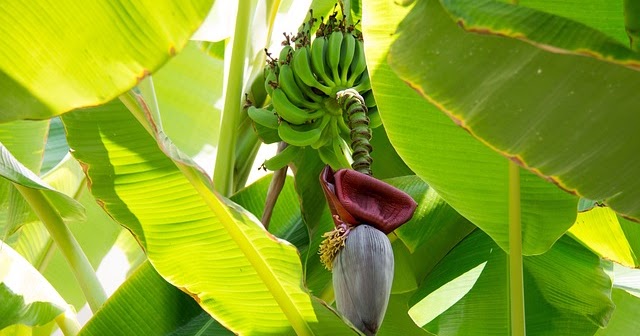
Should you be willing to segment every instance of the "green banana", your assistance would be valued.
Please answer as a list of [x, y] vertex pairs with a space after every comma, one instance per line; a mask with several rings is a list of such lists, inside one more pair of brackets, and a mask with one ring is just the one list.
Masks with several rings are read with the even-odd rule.
[[250, 106], [247, 111], [249, 117], [256, 123], [265, 127], [272, 129], [277, 129], [279, 124], [278, 120], [278, 116], [272, 111], [265, 109], [261, 108], [257, 108], [253, 106]]
[[370, 128], [376, 128], [382, 125], [382, 121], [379, 114], [378, 109], [377, 107], [373, 107], [368, 109], [368, 111], [367, 116], [368, 116], [370, 120], [369, 125]]
[[311, 64], [315, 73], [326, 85], [331, 86], [335, 86], [335, 84], [326, 73], [324, 57], [325, 48], [326, 44], [326, 38], [323, 36], [318, 36], [313, 40], [311, 47]]
[[285, 149], [278, 153], [273, 157], [265, 161], [263, 165], [269, 170], [274, 171], [278, 170], [284, 167], [296, 157], [300, 151], [302, 147], [288, 145]]
[[364, 51], [364, 45], [362, 40], [356, 39], [356, 47], [354, 53], [353, 59], [350, 65], [350, 73], [347, 82], [347, 86], [350, 87], [354, 84], [359, 76], [364, 72], [367, 67], [366, 62]]
[[[343, 157], [341, 161], [332, 146], [323, 146], [318, 149], [319, 156], [323, 162], [331, 166], [332, 170], [337, 170], [345, 168], [349, 168], [350, 166], [344, 157]], [[345, 161], [347, 163], [345, 166]]]
[[340, 163], [342, 168], [347, 168], [351, 167], [351, 164], [345, 155], [345, 152], [343, 146], [347, 148], [348, 148], [348, 146], [344, 140], [340, 138], [334, 140], [332, 144], [333, 148], [333, 152], [337, 155], [337, 159]]
[[308, 112], [298, 107], [291, 102], [283, 90], [279, 88], [275, 88], [271, 96], [274, 108], [280, 117], [290, 123], [295, 124], [304, 124], [322, 116], [325, 112], [322, 110], [317, 110], [311, 113]]
[[310, 102], [306, 99], [295, 81], [294, 74], [289, 64], [284, 64], [280, 66], [279, 79], [279, 86], [284, 92], [287, 96], [291, 102], [298, 106], [316, 110], [320, 108], [319, 104], [315, 102]]
[[338, 119], [338, 123], [340, 134], [343, 138], [347, 139], [351, 139], [350, 138], [351, 129], [347, 126], [344, 116], [340, 116]]
[[308, 51], [306, 47], [303, 47], [296, 50], [293, 57], [293, 67], [296, 75], [306, 84], [311, 87], [314, 87], [323, 92], [324, 94], [329, 95], [331, 94], [331, 88], [324, 85], [319, 82], [314, 75], [311, 69], [309, 61], [309, 56]]
[[320, 139], [323, 130], [330, 120], [331, 116], [327, 114], [321, 119], [309, 124], [301, 125], [292, 125], [285, 121], [281, 122], [278, 128], [278, 133], [281, 139], [291, 145], [303, 147], [308, 146], [316, 142]]
[[350, 33], [345, 33], [342, 43], [340, 54], [340, 60], [339, 64], [340, 68], [340, 80], [343, 85], [347, 84], [347, 77], [349, 68], [354, 56], [355, 51], [357, 42], [354, 36]]
[[343, 33], [340, 31], [335, 31], [329, 36], [328, 43], [326, 54], [326, 61], [332, 73], [334, 82], [340, 83], [340, 77], [338, 73], [340, 57], [341, 53], [341, 48], [343, 37]]
[[275, 72], [275, 68], [268, 65], [266, 69], [265, 67], [265, 80], [264, 84], [265, 90], [269, 95], [271, 95], [275, 86], [277, 86], [277, 76]]
[[373, 91], [371, 90], [368, 91], [362, 94], [363, 97], [365, 101], [365, 105], [369, 108], [374, 107], [376, 106], [376, 102], [374, 97], [373, 95]]
[[296, 83], [305, 96], [306, 97], [310, 100], [316, 102], [322, 102], [324, 98], [318, 94], [316, 93], [297, 76], [295, 72], [295, 69], [291, 69], [294, 70], [294, 78]]
[[289, 45], [285, 45], [280, 52], [278, 62], [279, 65], [288, 64], [290, 64], [291, 58], [293, 54], [294, 48]]
[[364, 71], [364, 72], [360, 78], [358, 80], [358, 84], [353, 88], [358, 92], [364, 92], [370, 90], [371, 90], [371, 85], [368, 71]]
[[328, 125], [323, 129], [320, 139], [311, 145], [312, 148], [317, 149], [326, 145], [333, 141], [336, 134], [335, 129], [337, 129], [337, 117], [332, 116], [330, 121]]

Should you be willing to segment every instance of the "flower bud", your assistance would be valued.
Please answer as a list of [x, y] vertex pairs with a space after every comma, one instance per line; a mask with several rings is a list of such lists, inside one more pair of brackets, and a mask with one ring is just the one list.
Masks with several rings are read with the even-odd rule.
[[344, 247], [340, 249], [333, 261], [333, 280], [337, 309], [357, 328], [367, 335], [375, 335], [383, 320], [388, 303], [394, 274], [394, 261], [391, 243], [385, 234], [372, 226], [361, 224], [351, 229], [344, 243]]

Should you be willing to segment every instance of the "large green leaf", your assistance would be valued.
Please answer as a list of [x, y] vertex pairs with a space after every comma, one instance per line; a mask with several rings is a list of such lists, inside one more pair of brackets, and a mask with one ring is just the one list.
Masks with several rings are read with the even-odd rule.
[[[372, 85], [382, 120], [391, 142], [407, 165], [459, 213], [486, 232], [505, 250], [508, 245], [508, 214], [506, 201], [508, 196], [508, 161], [482, 144], [461, 128], [456, 126], [451, 120], [404, 83], [389, 67], [386, 60], [389, 47], [395, 37], [396, 27], [410, 9], [380, 0], [363, 1], [363, 26], [368, 65], [372, 80]], [[521, 172], [521, 186], [523, 238], [523, 250], [526, 255], [544, 253], [575, 221], [577, 199], [561, 191], [532, 173]], [[424, 7], [424, 2], [419, 2], [414, 10]], [[461, 86], [465, 81], [459, 80], [455, 84]], [[449, 47], [455, 44], [442, 40]]]
[[[186, 156], [178, 151], [164, 134], [160, 126], [141, 117], [144, 127], [129, 112], [119, 100], [93, 109], [65, 114], [62, 119], [68, 134], [68, 141], [77, 159], [82, 162], [91, 181], [91, 191], [109, 214], [136, 235], [152, 264], [167, 281], [191, 294], [209, 314], [230, 330], [241, 333], [263, 332], [268, 333], [310, 333], [315, 329], [337, 334], [352, 332], [350, 328], [330, 309], [308, 294], [302, 286], [302, 269], [297, 251], [293, 246], [266, 233], [254, 217], [238, 206], [212, 192], [209, 178], [189, 164]], [[138, 116], [150, 116], [150, 111], [140, 111], [142, 102], [128, 100], [129, 107]], [[130, 95], [131, 99], [142, 99], [136, 95]], [[173, 162], [165, 153], [172, 155]]]
[[0, 33], [0, 122], [18, 119], [48, 118], [75, 108], [105, 103], [133, 86], [145, 76], [159, 68], [165, 61], [183, 47], [204, 18], [212, 4], [213, 0], [201, 0], [184, 3], [122, 0], [118, 1], [103, 0], [84, 3], [68, 0], [55, 2], [10, 0], [0, 3], [0, 20], [3, 24]]
[[603, 336], [608, 335], [612, 336], [625, 335], [634, 335], [640, 328], [640, 319], [638, 319], [637, 313], [640, 309], [640, 298], [637, 297], [621, 289], [614, 288], [612, 292], [612, 299], [616, 306], [616, 308], [606, 328], [598, 330], [595, 334], [597, 336]]
[[[73, 313], [69, 312], [66, 302], [33, 266], [9, 246], [0, 240], [0, 329], [18, 323], [30, 326], [43, 325], [64, 313], [73, 319]], [[62, 319], [67, 318], [63, 315]]]
[[[192, 333], [177, 333], [180, 329], [192, 326], [203, 312], [196, 302], [189, 296], [165, 281], [148, 262], [144, 262], [135, 272], [109, 299], [105, 304], [91, 319], [82, 330], [80, 335], [180, 335], [198, 335], [198, 329]], [[206, 315], [207, 320], [212, 328], [202, 330], [208, 332], [201, 335], [220, 335], [233, 334]]]
[[[476, 230], [451, 251], [427, 277], [410, 302], [409, 314], [417, 324], [438, 335], [504, 335], [508, 334], [509, 316], [507, 278], [507, 255], [481, 231]], [[592, 335], [599, 327], [606, 324], [614, 308], [610, 298], [611, 280], [601, 267], [599, 258], [569, 238], [563, 237], [546, 253], [538, 256], [524, 257], [525, 306], [527, 335]]]
[[637, 113], [636, 88], [640, 86], [640, 56], [606, 35], [574, 21], [523, 7], [486, 0], [482, 1], [442, 1], [444, 8], [436, 1], [419, 1], [407, 17], [390, 52], [389, 63], [398, 75], [462, 127], [493, 149], [568, 191], [591, 199], [602, 200], [618, 213], [640, 220], [640, 183], [636, 177], [640, 172], [640, 163], [630, 159], [640, 147], [640, 138], [636, 136], [640, 119]]
[[407, 303], [412, 293], [396, 294], [392, 294], [389, 300], [389, 304], [382, 324], [377, 335], [382, 336], [394, 336], [398, 335], [407, 336], [427, 336], [432, 334], [416, 325], [407, 312], [409, 307]]
[[[300, 250], [305, 250], [309, 243], [308, 233], [301, 216], [299, 204], [292, 177], [287, 176], [283, 187], [275, 204], [269, 226], [269, 232], [280, 238], [288, 241], [294, 245]], [[264, 208], [269, 187], [273, 174], [269, 174], [233, 195], [231, 199], [256, 216], [256, 218], [261, 218]]]

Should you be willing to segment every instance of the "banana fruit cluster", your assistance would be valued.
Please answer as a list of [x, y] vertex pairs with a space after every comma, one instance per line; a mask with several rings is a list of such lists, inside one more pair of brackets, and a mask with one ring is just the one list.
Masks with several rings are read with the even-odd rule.
[[[351, 131], [346, 114], [338, 102], [337, 93], [350, 88], [355, 89], [365, 100], [371, 127], [376, 127], [381, 124], [373, 97], [365, 59], [362, 35], [352, 26], [347, 26], [345, 19], [338, 19], [338, 12], [334, 12], [325, 22], [319, 22], [311, 15], [310, 19], [302, 25], [297, 35], [290, 38], [287, 34], [278, 58], [272, 58], [269, 54], [265, 71], [265, 89], [271, 98], [271, 105], [264, 108], [249, 107], [248, 113], [259, 134], [266, 134], [262, 139], [268, 138], [272, 141], [283, 141], [289, 144], [288, 150], [265, 162], [266, 169], [275, 170], [283, 167], [297, 155], [300, 148], [310, 146], [317, 150], [323, 161], [336, 169], [350, 166], [344, 154], [349, 152], [348, 143]], [[315, 26], [319, 26], [313, 35], [311, 33]]]

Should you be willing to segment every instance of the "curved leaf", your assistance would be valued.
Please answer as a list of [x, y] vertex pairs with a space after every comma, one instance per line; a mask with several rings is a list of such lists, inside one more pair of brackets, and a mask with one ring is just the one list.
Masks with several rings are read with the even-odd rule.
[[48, 118], [78, 107], [97, 105], [108, 101], [135, 85], [138, 81], [161, 66], [166, 60], [180, 50], [203, 20], [212, 4], [213, 0], [201, 0], [184, 3], [122, 0], [118, 1], [105, 0], [80, 3], [70, 0], [56, 2], [11, 0], [0, 3], [0, 21], [4, 22], [0, 30], [0, 91], [0, 122], [18, 119], [41, 119]]
[[[230, 330], [241, 333], [261, 332], [286, 333], [293, 330], [309, 333], [320, 328], [337, 333], [348, 333], [352, 330], [332, 311], [307, 293], [302, 286], [302, 270], [297, 252], [293, 246], [266, 233], [254, 217], [243, 209], [213, 193], [209, 178], [188, 163], [188, 158], [178, 151], [163, 133], [159, 125], [140, 119], [153, 133], [155, 140], [118, 100], [107, 105], [88, 110], [65, 114], [62, 119], [68, 134], [68, 141], [75, 155], [84, 166], [90, 180], [92, 192], [108, 213], [134, 233], [144, 248], [151, 263], [167, 281], [191, 294], [209, 314]], [[139, 100], [130, 106], [136, 115], [150, 114], [139, 106], [144, 101]], [[168, 158], [163, 150], [170, 154], [175, 161]]]
[[50, 187], [36, 175], [15, 159], [5, 146], [0, 143], [0, 176], [10, 181], [32, 189], [39, 190], [49, 200], [59, 213], [62, 218], [66, 220], [76, 219], [81, 220], [86, 218], [83, 207], [76, 201], [72, 198]]
[[[409, 313], [418, 325], [423, 325], [425, 329], [439, 335], [483, 334], [488, 335], [508, 335], [509, 321], [507, 274], [507, 255], [481, 231], [476, 230], [451, 251], [425, 280], [411, 300]], [[606, 324], [615, 306], [610, 298], [611, 280], [602, 269], [599, 258], [567, 237], [563, 237], [545, 254], [524, 258], [524, 275], [527, 335], [592, 335], [599, 327]]]
[[[367, 60], [372, 80], [372, 85], [381, 117], [391, 143], [408, 166], [460, 214], [489, 234], [503, 250], [508, 248], [508, 214], [506, 202], [508, 194], [508, 161], [483, 145], [462, 129], [458, 127], [445, 115], [402, 82], [389, 67], [386, 60], [388, 50], [395, 36], [396, 27], [410, 9], [379, 0], [364, 1], [363, 12], [363, 24]], [[521, 175], [521, 186], [523, 237], [523, 252], [528, 255], [544, 253], [575, 221], [577, 199], [561, 191], [532, 173], [523, 171]], [[414, 10], [424, 8], [424, 2], [419, 2]], [[427, 15], [421, 12], [415, 15]], [[463, 81], [454, 82], [461, 85]]]
[[640, 138], [636, 136], [640, 119], [637, 113], [636, 88], [640, 86], [640, 55], [600, 32], [573, 21], [527, 8], [487, 0], [483, 1], [443, 1], [443, 9], [437, 1], [420, 1], [403, 25], [389, 56], [390, 66], [408, 83], [461, 126], [493, 149], [568, 191], [590, 199], [602, 200], [618, 213], [640, 220], [640, 190], [637, 177], [640, 172], [640, 162], [630, 160], [640, 147]]

